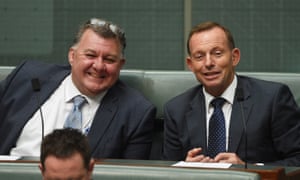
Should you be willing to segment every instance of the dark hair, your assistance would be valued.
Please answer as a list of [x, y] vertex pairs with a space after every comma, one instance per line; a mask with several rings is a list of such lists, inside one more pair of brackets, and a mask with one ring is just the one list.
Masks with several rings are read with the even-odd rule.
[[83, 34], [87, 29], [91, 29], [92, 30], [100, 36], [104, 38], [113, 38], [118, 40], [121, 46], [122, 50], [122, 54], [124, 55], [124, 51], [126, 46], [126, 39], [124, 31], [118, 26], [117, 25], [105, 20], [96, 18], [92, 18], [86, 22], [82, 25], [81, 25], [79, 30], [75, 38], [73, 44], [74, 42], [73, 46], [77, 44], [80, 40]]
[[220, 28], [224, 31], [226, 36], [228, 40], [228, 44], [231, 50], [235, 48], [235, 45], [233, 37], [231, 33], [228, 29], [221, 25], [215, 22], [208, 21], [197, 25], [192, 28], [189, 34], [187, 42], [187, 51], [189, 55], [190, 53], [189, 43], [192, 36], [193, 35], [196, 33], [202, 32], [205, 31], [210, 30], [216, 27]]
[[62, 159], [71, 157], [73, 155], [78, 152], [82, 157], [84, 162], [85, 169], [89, 169], [89, 165], [91, 158], [91, 153], [88, 141], [86, 136], [79, 131], [80, 130], [67, 128], [65, 129], [57, 129], [55, 130], [51, 133], [46, 136], [45, 137], [42, 142], [40, 159], [41, 163], [45, 170], [45, 160], [48, 156], [52, 155], [58, 158], [62, 158]]

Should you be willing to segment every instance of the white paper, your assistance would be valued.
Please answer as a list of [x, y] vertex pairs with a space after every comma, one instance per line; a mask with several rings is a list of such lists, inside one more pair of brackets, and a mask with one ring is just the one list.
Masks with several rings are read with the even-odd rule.
[[4, 155], [0, 155], [0, 160], [4, 161], [8, 161], [11, 160], [11, 161], [20, 159], [22, 157], [18, 156], [12, 156]]
[[194, 162], [190, 162], [180, 161], [176, 163], [171, 166], [180, 167], [191, 167], [208, 168], [228, 168], [233, 164], [229, 163], [208, 163]]

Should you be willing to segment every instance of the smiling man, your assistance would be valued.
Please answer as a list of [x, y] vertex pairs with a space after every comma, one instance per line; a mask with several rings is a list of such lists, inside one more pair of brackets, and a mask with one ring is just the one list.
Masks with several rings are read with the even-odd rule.
[[125, 34], [121, 28], [110, 22], [96, 18], [92, 18], [81, 26], [68, 53], [69, 66], [49, 64], [33, 61], [27, 61], [18, 66], [0, 85], [0, 154], [7, 154], [21, 156], [38, 156], [42, 137], [50, 133], [55, 129], [70, 127], [79, 129], [83, 134], [87, 135], [91, 147], [92, 157], [97, 158], [115, 158], [148, 159], [150, 153], [154, 120], [156, 108], [137, 91], [124, 84], [119, 78], [120, 71], [125, 62], [124, 51], [126, 44]]
[[194, 27], [191, 31], [188, 38], [187, 47], [189, 55], [186, 60], [188, 67], [195, 75], [197, 79], [201, 84], [192, 88], [169, 101], [165, 106], [165, 124], [163, 158], [169, 160], [180, 160], [202, 162], [221, 162], [237, 164], [245, 164], [245, 162], [256, 163], [262, 163], [274, 165], [300, 166], [300, 140], [299, 136], [300, 128], [300, 111], [289, 88], [285, 84], [274, 83], [237, 75], [234, 71], [240, 60], [240, 50], [235, 47], [233, 38], [229, 30], [217, 23], [211, 22], [205, 22]]

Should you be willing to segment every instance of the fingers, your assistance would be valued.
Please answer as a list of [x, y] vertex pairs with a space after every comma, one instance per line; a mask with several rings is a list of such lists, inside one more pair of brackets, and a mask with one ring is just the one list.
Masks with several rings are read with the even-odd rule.
[[200, 154], [202, 150], [202, 148], [193, 148], [192, 150], [188, 151], [187, 157], [194, 157]]
[[198, 161], [201, 155], [198, 155], [201, 153], [202, 149], [203, 148], [193, 148], [192, 150], [188, 151], [187, 156], [185, 160], [185, 161], [192, 162]]
[[185, 160], [185, 161], [190, 162], [215, 162], [214, 160], [207, 156], [204, 156], [202, 153], [201, 155], [202, 149], [203, 148], [195, 148], [193, 149], [189, 151], [188, 150], [187, 156]]
[[238, 164], [244, 164], [244, 162], [234, 153], [220, 153], [213, 159], [217, 162], [225, 163]]
[[215, 158], [211, 158], [202, 154], [201, 155], [202, 149], [203, 148], [194, 148], [189, 151], [188, 152], [185, 161], [190, 162], [216, 162], [223, 163], [240, 164], [246, 164], [234, 153], [226, 153], [228, 152], [223, 153], [219, 153]]

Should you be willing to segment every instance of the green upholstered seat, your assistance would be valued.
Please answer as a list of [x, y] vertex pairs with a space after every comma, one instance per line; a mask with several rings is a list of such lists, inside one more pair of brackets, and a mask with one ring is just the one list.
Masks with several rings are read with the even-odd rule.
[[164, 167], [142, 166], [130, 166], [108, 165], [97, 165], [95, 168], [93, 179], [125, 180], [169, 180], [183, 180], [181, 179], [197, 180], [201, 179], [206, 180], [215, 180], [219, 179], [226, 180], [256, 180], [260, 179], [259, 174], [240, 171], [224, 170], [200, 169], [179, 168], [171, 167]]
[[[150, 101], [156, 105], [157, 109], [157, 118], [163, 118], [163, 107], [166, 102], [170, 99], [174, 97], [199, 83], [196, 79], [193, 73], [189, 71], [154, 71], [122, 70], [121, 75], [121, 79], [131, 86], [141, 91]], [[239, 75], [244, 75], [260, 79], [272, 81], [279, 82], [283, 83], [289, 86], [299, 106], [300, 104], [300, 73], [283, 73], [261, 72], [238, 72]]]
[[[219, 179], [226, 180], [259, 180], [260, 176], [256, 173], [245, 172], [241, 171], [227, 170], [200, 169], [179, 168], [171, 167], [147, 166], [137, 166], [115, 165], [96, 164], [94, 168], [93, 175], [93, 180], [160, 180], [177, 180], [182, 179], [197, 180], [201, 179], [210, 180], [215, 180]], [[0, 179], [11, 180], [38, 180], [42, 179], [42, 177], [37, 163], [0, 163]]]
[[39, 168], [37, 163], [0, 163], [0, 179], [7, 180], [41, 180], [42, 178]]
[[[122, 70], [121, 72], [120, 79], [122, 80], [132, 87], [142, 92], [157, 108], [157, 118], [163, 118], [163, 107], [165, 102], [188, 89], [198, 84], [199, 83], [194, 76], [192, 72], [188, 71], [172, 71], [136, 70]], [[299, 105], [300, 103], [300, 73], [292, 73], [252, 72], [239, 72], [236, 74], [244, 75], [270, 81], [280, 82], [288, 85], [293, 93], [296, 100]], [[7, 75], [15, 67], [0, 66], [0, 81], [4, 79]]]

